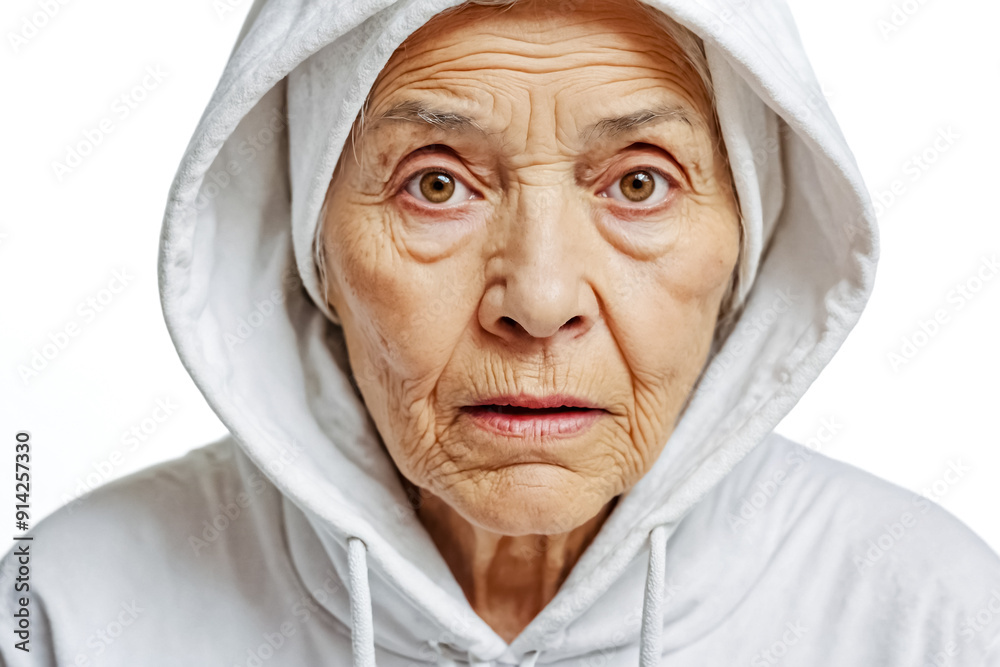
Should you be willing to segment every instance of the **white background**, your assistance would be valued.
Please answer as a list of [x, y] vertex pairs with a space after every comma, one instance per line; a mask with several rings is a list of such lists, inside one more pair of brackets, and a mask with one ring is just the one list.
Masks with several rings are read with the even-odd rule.
[[[155, 270], [159, 226], [173, 172], [220, 75], [250, 0], [181, 0], [153, 3], [118, 0], [5, 0], [0, 20], [4, 78], [2, 179], [6, 215], [0, 218], [0, 439], [6, 462], [0, 468], [0, 546], [5, 548], [13, 531], [13, 444], [18, 429], [32, 432], [32, 523], [91, 485], [179, 455], [226, 433], [180, 365], [161, 319]], [[838, 3], [792, 0], [792, 6], [814, 66], [873, 193], [900, 192], [881, 214], [882, 256], [874, 295], [862, 320], [838, 356], [778, 429], [799, 442], [827, 435], [820, 426], [834, 424], [835, 437], [821, 444], [823, 452], [937, 500], [1000, 551], [1000, 452], [997, 419], [1000, 409], [1000, 275], [985, 283], [959, 310], [954, 291], [961, 284], [972, 288], [984, 258], [1000, 257], [1000, 134], [997, 84], [1000, 80], [999, 3], [992, 0], [842, 0]], [[112, 130], [80, 165], [59, 178], [52, 167], [105, 118]], [[73, 322], [80, 328], [37, 375], [23, 380], [17, 369]], [[905, 364], [893, 367], [890, 358], [941, 308], [948, 318]], [[91, 318], [79, 305], [108, 287], [116, 271], [126, 273], [128, 285]], [[124, 451], [123, 435], [144, 423], [149, 433], [134, 451]], [[58, 9], [35, 33], [25, 27], [47, 1]], [[158, 400], [177, 406], [163, 423], [151, 422]], [[934, 163], [915, 173], [909, 160], [927, 151]], [[934, 148], [935, 137], [950, 130], [953, 140], [943, 152]], [[10, 35], [31, 35], [15, 47]]]

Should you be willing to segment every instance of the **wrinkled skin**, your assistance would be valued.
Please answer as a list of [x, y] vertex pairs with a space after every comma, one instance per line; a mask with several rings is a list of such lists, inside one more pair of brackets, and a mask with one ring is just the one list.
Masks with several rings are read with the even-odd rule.
[[[656, 27], [628, 1], [579, 3], [571, 13], [527, 1], [505, 11], [477, 7], [440, 15], [408, 39], [385, 67], [372, 93], [362, 135], [346, 147], [330, 186], [323, 241], [330, 303], [342, 320], [352, 369], [371, 416], [401, 474], [421, 491], [420, 517], [477, 612], [509, 642], [549, 601], [609, 512], [614, 498], [634, 485], [655, 462], [706, 359], [719, 309], [738, 259], [739, 225], [731, 181], [713, 129], [711, 103], [697, 75]], [[541, 396], [559, 393], [587, 399], [607, 411], [586, 432], [568, 437], [508, 437], [477, 427], [462, 409], [482, 397], [518, 393]], [[473, 118], [481, 130], [378, 117], [405, 100]], [[663, 104], [683, 111], [618, 133], [593, 131], [595, 121]], [[638, 203], [621, 178], [643, 167], [654, 193]], [[443, 184], [445, 201], [431, 201], [421, 184], [428, 171]]]

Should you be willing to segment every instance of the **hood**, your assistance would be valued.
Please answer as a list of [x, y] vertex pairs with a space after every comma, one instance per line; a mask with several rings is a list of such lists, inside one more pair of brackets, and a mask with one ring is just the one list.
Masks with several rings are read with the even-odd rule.
[[[599, 627], [585, 635], [566, 633], [603, 597], [633, 598], [643, 614], [623, 621], [625, 637], [641, 635], [641, 664], [652, 664], [657, 651], [663, 583], [663, 554], [673, 530], [695, 504], [774, 429], [827, 364], [859, 317], [873, 285], [877, 248], [875, 218], [862, 178], [806, 58], [789, 11], [781, 0], [645, 0], [704, 39], [721, 127], [744, 219], [744, 261], [737, 285], [741, 314], [725, 340], [716, 346], [676, 428], [654, 466], [620, 501], [553, 600], [509, 647], [474, 613], [410, 504], [350, 376], [342, 333], [326, 311], [311, 251], [323, 194], [355, 117], [383, 65], [410, 33], [460, 0], [256, 0], [212, 99], [192, 138], [171, 189], [161, 239], [159, 274], [163, 314], [180, 358], [203, 394], [249, 458], [270, 478], [294, 510], [288, 521], [289, 549], [304, 575], [333, 566], [347, 584], [347, 598], [324, 604], [352, 630], [355, 665], [374, 665], [374, 646], [412, 656], [430, 646], [453, 659], [528, 665], [549, 650], [568, 657], [622, 642]], [[305, 141], [286, 113], [290, 99], [296, 105], [325, 104], [329, 126]], [[328, 88], [304, 89], [300, 74], [326, 67]], [[632, 561], [642, 563], [647, 588], [630, 576]]]

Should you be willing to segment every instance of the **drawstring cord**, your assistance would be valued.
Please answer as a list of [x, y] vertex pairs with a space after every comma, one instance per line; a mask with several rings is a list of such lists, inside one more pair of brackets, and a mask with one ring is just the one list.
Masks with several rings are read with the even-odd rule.
[[[640, 636], [640, 652], [639, 667], [660, 667], [665, 580], [666, 529], [662, 525], [654, 528], [649, 534], [650, 550], [645, 584]], [[349, 591], [351, 611], [353, 667], [376, 667], [375, 658], [372, 604], [368, 578], [367, 557], [367, 547], [359, 537], [349, 537], [348, 542]], [[439, 666], [444, 667], [454, 667], [457, 663], [444, 655], [438, 642], [430, 642], [439, 654]], [[519, 667], [534, 667], [539, 655], [537, 650], [526, 655]], [[484, 664], [473, 657], [470, 651], [467, 662], [473, 667]]]
[[372, 604], [369, 586], [366, 556], [366, 546], [362, 540], [356, 537], [349, 537], [348, 542], [349, 591], [352, 631], [353, 667], [376, 667], [375, 657]]
[[665, 582], [666, 529], [661, 525], [654, 528], [649, 534], [650, 548], [648, 567], [646, 576], [640, 637], [640, 652], [639, 667], [659, 667], [662, 654], [661, 639], [663, 624], [663, 605]]

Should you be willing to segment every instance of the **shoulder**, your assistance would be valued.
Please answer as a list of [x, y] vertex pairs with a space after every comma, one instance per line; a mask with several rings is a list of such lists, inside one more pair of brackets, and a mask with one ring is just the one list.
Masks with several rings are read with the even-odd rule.
[[[277, 492], [262, 473], [247, 462], [232, 439], [228, 438], [191, 451], [183, 457], [158, 464], [113, 481], [70, 502], [39, 523], [33, 533], [42, 559], [44, 550], [56, 558], [57, 548], [86, 544], [90, 552], [112, 560], [130, 548], [175, 551], [182, 545], [197, 557], [203, 554], [195, 537], [209, 543], [219, 541], [230, 529], [239, 532], [241, 518], [252, 515], [256, 509], [277, 497]], [[206, 526], [214, 528], [214, 532], [205, 530]]]
[[[96, 571], [106, 571], [113, 566], [119, 573], [136, 568], [136, 556], [143, 555], [148, 559], [165, 561], [182, 556], [211, 562], [229, 541], [248, 543], [267, 522], [257, 520], [261, 515], [277, 513], [280, 495], [259, 469], [249, 462], [232, 439], [228, 438], [194, 450], [184, 456], [141, 470], [100, 487], [62, 507], [38, 524], [32, 533], [37, 562], [51, 561], [63, 579], [81, 581]], [[66, 549], [83, 549], [71, 559]]]
[[[27, 548], [30, 554], [30, 594], [36, 613], [45, 615], [35, 619], [53, 644], [49, 648], [83, 664], [104, 655], [114, 642], [116, 654], [141, 656], [144, 641], [197, 641], [214, 626], [214, 640], [225, 646], [226, 636], [213, 620], [239, 609], [247, 623], [264, 614], [264, 606], [248, 604], [252, 596], [271, 597], [275, 586], [297, 591], [281, 551], [281, 495], [229, 437], [176, 459], [134, 473], [92, 491], [44, 519], [31, 532]], [[19, 566], [15, 547], [2, 562], [3, 576], [12, 577]], [[2, 607], [16, 607], [17, 601], [4, 590]], [[110, 633], [131, 629], [119, 639]]]
[[[733, 471], [733, 478], [723, 494], [736, 529], [751, 525], [757, 517], [771, 512], [785, 524], [802, 530], [804, 522], [810, 522], [818, 532], [812, 537], [824, 540], [830, 548], [843, 548], [860, 575], [877, 565], [893, 568], [933, 567], [940, 575], [961, 575], [966, 566], [976, 566], [1000, 577], [1000, 558], [982, 539], [956, 517], [925, 495], [906, 489], [856, 467], [821, 454], [817, 449], [799, 444], [773, 433]], [[942, 471], [941, 484], [956, 484], [968, 470], [959, 462], [951, 462], [948, 470]]]
[[[952, 646], [968, 655], [980, 654], [993, 642], [1000, 642], [1000, 557], [963, 522], [930, 499], [773, 433], [737, 466], [693, 514], [697, 525], [727, 526], [721, 531], [723, 548], [739, 555], [740, 564], [776, 586], [796, 581], [797, 595], [809, 596], [810, 604], [836, 610], [843, 630], [856, 625], [858, 635], [875, 632], [862, 626], [875, 627], [885, 643], [901, 646], [931, 642], [936, 652]], [[965, 471], [956, 468], [941, 476], [943, 480], [957, 480]]]

